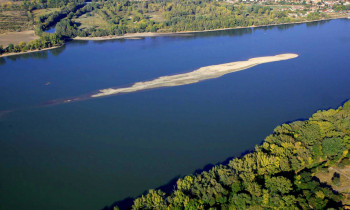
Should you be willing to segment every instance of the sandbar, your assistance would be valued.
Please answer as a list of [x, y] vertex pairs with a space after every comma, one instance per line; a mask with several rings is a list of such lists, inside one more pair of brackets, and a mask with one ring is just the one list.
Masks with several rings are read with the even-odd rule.
[[286, 60], [298, 57], [298, 54], [288, 53], [286, 54], [281, 54], [273, 56], [269, 56], [252, 58], [248, 60], [244, 61], [239, 61], [228, 63], [203, 67], [193, 71], [186, 73], [160, 77], [153, 80], [134, 83], [132, 86], [123, 88], [114, 88], [102, 89], [97, 93], [90, 96], [94, 98], [112, 95], [123, 93], [127, 93], [150, 89], [165, 87], [177, 86], [191, 84], [199, 82], [205, 80], [217, 78], [229, 73], [235, 72], [250, 68], [260, 64], [278, 61]]

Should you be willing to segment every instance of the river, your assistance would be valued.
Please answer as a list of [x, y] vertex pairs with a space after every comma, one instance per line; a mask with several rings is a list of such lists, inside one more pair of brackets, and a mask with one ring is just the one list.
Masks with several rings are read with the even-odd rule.
[[[170, 36], [148, 38], [133, 40], [85, 41], [73, 41], [58, 49], [9, 57], [0, 59], [0, 110], [12, 110], [0, 116], [0, 209], [100, 209], [110, 206], [115, 202], [140, 195], [147, 189], [168, 185], [170, 190], [174, 179], [204, 169], [253, 149], [279, 124], [300, 119], [307, 119], [316, 110], [337, 107], [350, 97], [350, 19], [340, 19], [329, 21], [200, 33], [183, 36]], [[296, 52], [298, 58], [259, 65], [246, 70], [225, 75], [219, 78], [188, 85], [156, 89], [51, 106], [44, 106], [48, 101], [85, 95], [100, 89], [129, 86], [136, 82], [150, 80], [163, 76], [189, 72], [204, 66], [240, 61], [256, 57], [273, 55]]]

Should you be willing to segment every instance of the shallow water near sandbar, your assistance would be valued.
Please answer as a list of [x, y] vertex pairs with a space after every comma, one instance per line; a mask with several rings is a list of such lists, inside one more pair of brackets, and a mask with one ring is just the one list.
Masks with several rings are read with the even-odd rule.
[[[188, 174], [209, 164], [214, 164], [238, 155], [260, 143], [272, 132], [274, 127], [284, 122], [307, 118], [316, 110], [337, 107], [350, 97], [350, 20], [342, 19], [314, 23], [199, 33], [192, 36], [146, 38], [138, 40], [115, 40], [95, 42], [73, 41], [58, 49], [0, 59], [0, 110], [16, 110], [1, 116], [0, 124], [0, 209], [101, 209], [125, 198], [139, 195], [149, 188], [156, 188], [166, 184], [174, 178]], [[256, 57], [275, 55], [285, 53], [297, 53], [298, 58], [255, 66], [249, 69], [188, 85], [155, 89], [53, 106], [39, 106], [53, 100], [74, 97], [111, 87], [127, 87], [139, 81], [148, 81], [162, 76], [186, 73], [202, 67], [244, 60]]]

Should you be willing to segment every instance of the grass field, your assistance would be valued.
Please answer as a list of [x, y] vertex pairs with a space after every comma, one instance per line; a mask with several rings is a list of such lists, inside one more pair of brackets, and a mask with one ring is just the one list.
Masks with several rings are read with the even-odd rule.
[[31, 31], [13, 32], [9, 32], [2, 34], [0, 34], [0, 45], [2, 45], [4, 47], [9, 46], [7, 45], [11, 43], [15, 45], [22, 41], [26, 42], [26, 43], [32, 40], [37, 39], [40, 37], [36, 36], [33, 30], [29, 30]]
[[151, 19], [157, 22], [164, 22], [165, 20], [161, 14], [160, 12], [156, 12], [152, 13], [148, 13], [147, 15], [149, 15]]
[[49, 8], [45, 9], [37, 9], [33, 11], [33, 12], [34, 17], [38, 17], [37, 16], [46, 14], [51, 13], [55, 11], [59, 11], [59, 8]]
[[87, 14], [85, 14], [81, 16], [78, 18], [72, 20], [80, 24], [79, 27], [80, 29], [84, 29], [93, 27], [100, 28], [104, 28], [108, 26], [108, 24], [102, 17], [97, 14], [95, 14], [92, 16], [87, 16]]

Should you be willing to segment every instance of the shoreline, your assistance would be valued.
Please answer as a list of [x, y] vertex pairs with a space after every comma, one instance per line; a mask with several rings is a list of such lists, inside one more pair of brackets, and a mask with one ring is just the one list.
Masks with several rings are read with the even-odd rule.
[[[237, 29], [256, 28], [269, 26], [273, 26], [293, 24], [299, 24], [329, 20], [342, 19], [347, 18], [347, 15], [343, 15], [345, 16], [322, 19], [307, 21], [302, 21], [286, 23], [273, 24], [253, 26], [241, 27], [225, 28], [219, 29], [215, 29], [199, 31], [192, 31], [170, 32], [151, 32], [135, 33], [118, 36], [112, 35], [114, 36], [96, 37], [78, 37], [72, 38], [69, 40], [91, 41], [103, 41], [107, 40], [126, 39], [141, 39], [146, 37], [150, 37], [173, 36], [187, 36], [194, 33], [199, 33], [219, 31], [232, 30]], [[63, 46], [66, 44], [62, 44], [64, 45], [54, 47], [37, 50], [28, 51], [24, 52], [6, 53], [0, 55], [0, 58], [8, 57], [18, 55], [31, 53], [49, 50], [58, 48]]]
[[4, 57], [8, 57], [17, 55], [26, 54], [37, 52], [45, 51], [59, 48], [64, 46], [66, 44], [62, 44], [64, 45], [51, 47], [49, 48], [45, 48], [38, 50], [33, 50], [22, 52], [6, 53], [0, 55], [0, 58]]
[[322, 19], [307, 21], [301, 21], [285, 23], [262, 25], [242, 27], [224, 28], [199, 31], [191, 31], [169, 32], [151, 32], [135, 33], [131, 33], [123, 35], [113, 35], [101, 37], [75, 37], [70, 40], [92, 41], [103, 41], [107, 40], [126, 39], [138, 39], [148, 37], [155, 37], [168, 36], [185, 35], [189, 35], [193, 33], [201, 33], [208, 32], [221, 31], [237, 29], [256, 28], [270, 26], [275, 26], [293, 24], [299, 24], [329, 20], [340, 19], [347, 18], [346, 14], [345, 16]]

